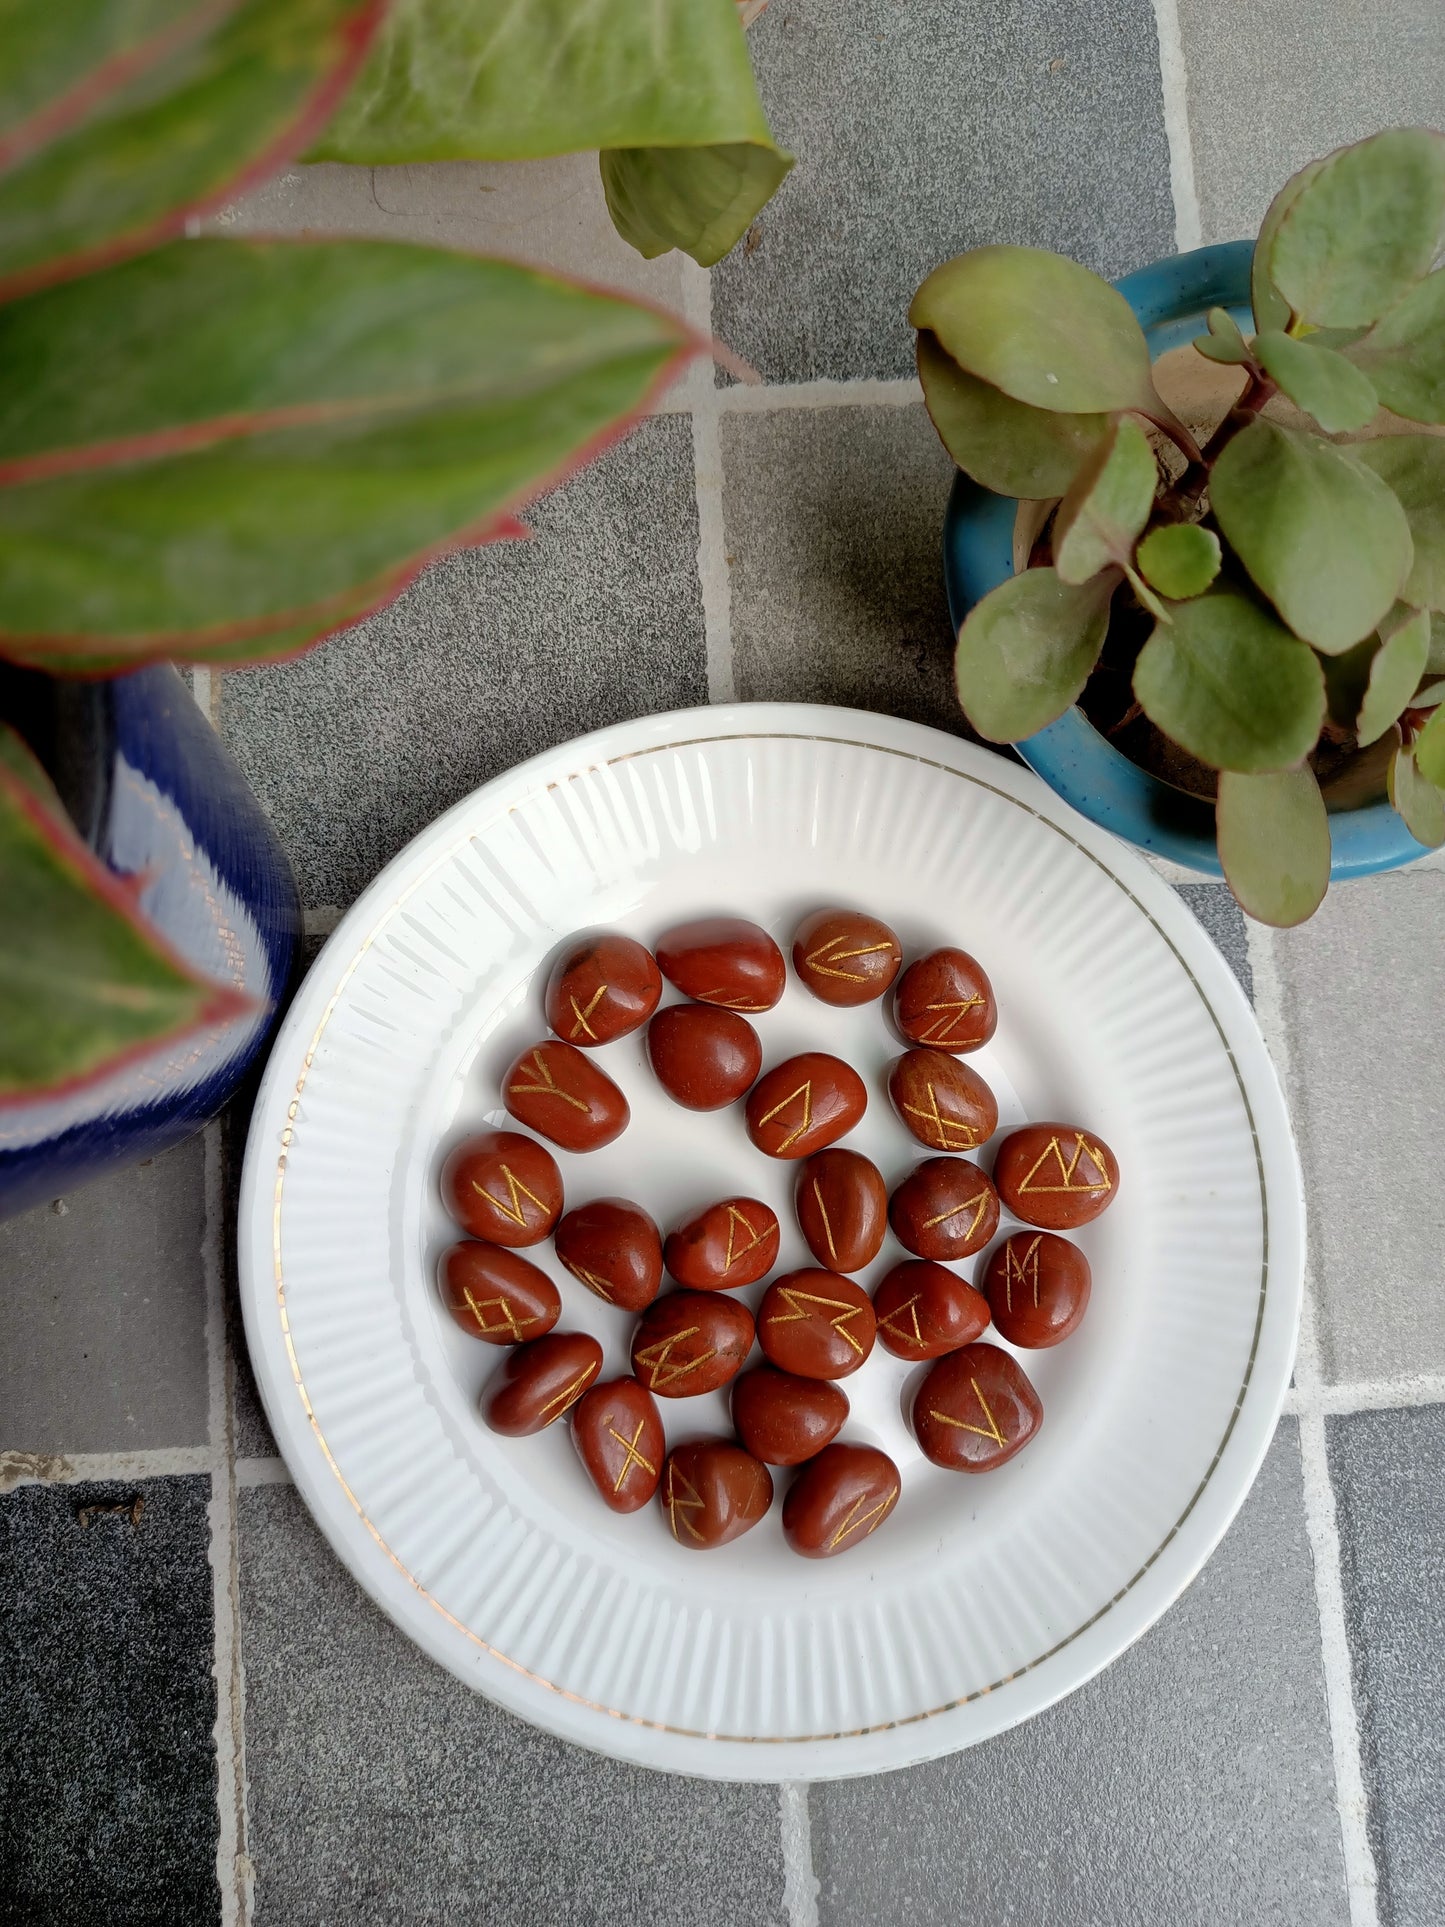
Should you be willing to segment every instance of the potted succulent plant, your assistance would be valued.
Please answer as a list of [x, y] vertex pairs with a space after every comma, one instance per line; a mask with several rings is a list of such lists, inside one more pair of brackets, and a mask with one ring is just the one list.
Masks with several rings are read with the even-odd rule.
[[[1335, 874], [1394, 866], [1445, 840], [1445, 440], [1445, 312], [1445, 134], [1410, 127], [1376, 135], [1306, 166], [1275, 197], [1254, 246], [1203, 249], [1111, 286], [1067, 258], [1023, 247], [979, 247], [937, 268], [920, 287], [910, 310], [928, 413], [961, 471], [946, 534], [946, 562], [959, 630], [956, 665], [961, 704], [982, 736], [1012, 743], [1079, 807], [1135, 840], [1223, 873], [1246, 910], [1277, 925], [1309, 917]], [[1163, 395], [1151, 355], [1193, 338], [1193, 351], [1233, 379], [1213, 420], [1189, 425]]]

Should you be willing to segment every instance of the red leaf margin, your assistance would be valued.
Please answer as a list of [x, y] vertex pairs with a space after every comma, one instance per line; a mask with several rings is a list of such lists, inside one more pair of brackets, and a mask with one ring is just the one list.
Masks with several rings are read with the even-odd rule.
[[57, 860], [83, 888], [117, 914], [178, 974], [207, 994], [196, 1015], [117, 1052], [89, 1071], [14, 1092], [0, 1091], [0, 1113], [70, 1095], [103, 1081], [120, 1069], [180, 1039], [268, 1008], [266, 1003], [233, 986], [201, 974], [140, 911], [132, 888], [100, 862], [65, 818], [46, 808], [42, 798], [51, 785], [41, 765], [16, 731], [4, 726], [36, 771], [37, 785], [34, 789], [0, 763], [0, 790], [30, 821]]

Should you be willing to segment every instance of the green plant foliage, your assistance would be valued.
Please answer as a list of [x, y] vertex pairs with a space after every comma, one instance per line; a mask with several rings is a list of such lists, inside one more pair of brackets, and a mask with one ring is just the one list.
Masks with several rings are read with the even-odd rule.
[[960, 629], [956, 658], [956, 677], [961, 703], [976, 729], [989, 740], [1021, 741], [1061, 716], [1077, 698], [1097, 660], [1107, 630], [1108, 612], [1118, 575], [1099, 576], [1079, 588], [1063, 583], [1052, 568], [1033, 568], [1006, 580], [978, 602]]
[[1308, 919], [1323, 900], [1330, 879], [1331, 845], [1326, 808], [1313, 772], [1307, 768], [1262, 774], [1221, 774], [1216, 807], [1216, 831], [1221, 860], [1229, 885], [1242, 906], [1258, 920], [1279, 927], [1291, 927]]
[[0, 298], [68, 276], [178, 232], [188, 211], [221, 195], [256, 164], [268, 171], [291, 157], [325, 119], [362, 57], [381, 16], [377, 0], [243, 0], [225, 8], [206, 0], [135, 0], [127, 6], [98, 4], [96, 0], [53, 0], [44, 7], [7, 0], [0, 11]]
[[1166, 599], [1179, 601], [1202, 595], [1216, 578], [1221, 565], [1221, 545], [1213, 531], [1196, 524], [1165, 524], [1150, 531], [1139, 544], [1135, 563], [1147, 583]]
[[1319, 173], [1325, 164], [1324, 158], [1309, 163], [1286, 181], [1267, 210], [1256, 241], [1251, 264], [1251, 296], [1256, 330], [1286, 329], [1291, 319], [1290, 305], [1270, 278], [1269, 263], [1275, 235], [1284, 216], [1300, 193]]
[[1109, 440], [1090, 457], [1060, 506], [1053, 535], [1054, 565], [1062, 582], [1080, 585], [1110, 565], [1130, 569], [1135, 542], [1148, 521], [1160, 472], [1147, 437], [1134, 416], [1119, 417]]
[[1439, 269], [1420, 282], [1365, 335], [1349, 346], [1349, 357], [1369, 375], [1381, 401], [1395, 413], [1407, 419], [1434, 425], [1445, 424], [1445, 269]]
[[1368, 377], [1337, 351], [1276, 331], [1268, 331], [1255, 336], [1253, 354], [1281, 391], [1330, 433], [1345, 432], [1364, 426], [1376, 414], [1379, 403]]
[[1428, 780], [1419, 769], [1411, 746], [1402, 744], [1390, 766], [1388, 782], [1389, 799], [1413, 837], [1428, 849], [1445, 844], [1445, 790]]
[[0, 1105], [40, 1085], [56, 1090], [92, 1079], [148, 1049], [255, 1008], [235, 988], [199, 978], [138, 912], [132, 894], [95, 859], [76, 834], [45, 774], [13, 730], [0, 724], [0, 1019]]
[[1221, 361], [1228, 365], [1236, 364], [1242, 367], [1250, 358], [1249, 344], [1239, 330], [1239, 324], [1227, 308], [1210, 308], [1208, 317], [1209, 333], [1194, 336], [1194, 345], [1209, 361]]
[[1326, 710], [1324, 677], [1314, 653], [1254, 602], [1239, 594], [1221, 591], [1173, 607], [1169, 623], [1158, 623], [1135, 663], [1133, 692], [1151, 721], [1191, 753], [1217, 769], [1250, 772], [1284, 769], [1301, 762], [1316, 743]]
[[1371, 633], [1391, 608], [1410, 569], [1412, 554], [1409, 526], [1400, 503], [1378, 477], [1343, 450], [1306, 433], [1260, 418], [1235, 435], [1215, 462], [1210, 483], [1210, 501], [1224, 537], [1294, 633], [1328, 653], [1339, 653]]
[[930, 331], [917, 335], [917, 366], [927, 409], [937, 433], [957, 465], [979, 483], [1002, 494], [1027, 499], [1050, 499], [1064, 495], [1085, 461], [1111, 435], [1111, 417], [1101, 414], [1066, 414], [1030, 407], [964, 371], [946, 354]]
[[1070, 260], [1033, 248], [999, 245], [976, 248], [938, 267], [917, 290], [908, 316], [914, 328], [931, 330], [946, 353], [964, 370], [1022, 402], [1053, 412], [1087, 414], [1134, 408], [1150, 414], [1162, 407], [1153, 388], [1147, 343], [1128, 303], [1102, 279]]
[[1351, 453], [1384, 481], [1402, 505], [1409, 524], [1413, 551], [1412, 565], [1400, 592], [1403, 600], [1415, 607], [1445, 610], [1445, 438], [1405, 434], [1378, 438], [1352, 446]]
[[389, 243], [204, 240], [174, 245], [0, 309], [0, 651], [54, 668], [117, 667], [172, 653], [217, 660], [290, 652], [391, 595], [429, 554], [497, 532], [508, 510], [639, 409], [701, 343], [660, 311], [506, 263]]
[[310, 157], [375, 164], [458, 158], [508, 160], [604, 149], [603, 176], [610, 206], [626, 239], [650, 254], [674, 246], [714, 261], [743, 233], [792, 163], [774, 144], [755, 88], [745, 40], [732, 0], [592, 0], [584, 7], [571, 0], [396, 0], [367, 66]]
[[1445, 711], [1437, 708], [1416, 739], [1414, 746], [1416, 768], [1425, 780], [1438, 788], [1445, 789]]
[[1424, 672], [1429, 649], [1430, 617], [1426, 610], [1414, 610], [1386, 636], [1372, 658], [1368, 681], [1355, 725], [1357, 739], [1361, 747], [1375, 741], [1394, 724], [1411, 701]]
[[1268, 274], [1297, 317], [1320, 326], [1348, 326], [1375, 321], [1430, 270], [1445, 238], [1445, 136], [1424, 128], [1392, 129], [1336, 151], [1300, 187], [1281, 216], [1268, 248]]

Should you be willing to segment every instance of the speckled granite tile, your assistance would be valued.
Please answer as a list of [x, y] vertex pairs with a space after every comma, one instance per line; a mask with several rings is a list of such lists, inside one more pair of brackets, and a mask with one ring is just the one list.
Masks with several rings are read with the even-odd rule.
[[1248, 952], [1247, 927], [1243, 912], [1228, 886], [1221, 882], [1177, 885], [1178, 893], [1208, 933], [1236, 974], [1246, 995], [1253, 1000], [1253, 975]]
[[148, 1479], [135, 1484], [23, 1486], [0, 1499], [0, 1921], [7, 1927], [202, 1927], [221, 1918], [216, 1866], [218, 1829], [213, 1734], [217, 1699], [212, 1674], [212, 1583], [208, 1559], [207, 1478]]
[[898, 1774], [813, 1788], [813, 1845], [826, 1927], [885, 1927], [928, 1919], [988, 1922], [995, 1927], [1212, 1927], [1344, 1927], [1349, 1922], [1296, 1428], [1286, 1420], [1238, 1520], [1199, 1578], [1154, 1630], [1097, 1679], [1029, 1724], [952, 1758]]
[[1445, 1571], [1445, 1406], [1363, 1412], [1327, 1421], [1327, 1448], [1337, 1500], [1347, 1617], [1368, 1794], [1370, 1831], [1380, 1886], [1380, 1919], [1391, 1927], [1436, 1927], [1445, 1917], [1445, 1629], [1441, 1576]]
[[360, 1591], [330, 1553], [293, 1490], [272, 1487], [240, 1492], [243, 1651], [246, 1675], [251, 1854], [256, 1864], [256, 1927], [455, 1927], [463, 1921], [522, 1927], [614, 1927], [622, 1921], [656, 1921], [670, 1927], [784, 1927], [783, 1878], [776, 1789], [704, 1782], [627, 1767], [547, 1737], [507, 1715], [425, 1658]]
[[978, 6], [922, 4], [920, 0], [775, 0], [749, 32], [755, 70], [776, 138], [799, 159], [742, 246], [713, 271], [713, 323], [719, 336], [772, 380], [901, 376], [912, 372], [912, 337], [905, 314], [915, 287], [938, 262], [972, 245], [1004, 241], [1059, 249], [1112, 276], [1173, 251], [1174, 226], [1155, 23], [1148, 0], [1116, 0], [1108, 8], [1080, 8], [1062, 0], [989, 0]]

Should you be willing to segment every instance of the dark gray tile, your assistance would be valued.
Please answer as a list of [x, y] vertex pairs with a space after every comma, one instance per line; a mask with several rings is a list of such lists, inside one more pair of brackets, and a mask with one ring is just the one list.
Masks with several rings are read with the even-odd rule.
[[1327, 1421], [1328, 1456], [1337, 1499], [1346, 1607], [1368, 1795], [1370, 1829], [1380, 1887], [1380, 1918], [1389, 1927], [1436, 1927], [1445, 1917], [1445, 1599], [1441, 1582], [1445, 1567], [1445, 1406], [1363, 1413]]
[[725, 536], [730, 565], [732, 635], [737, 692], [741, 698], [822, 701], [884, 711], [965, 733], [952, 676], [953, 642], [942, 581], [941, 529], [953, 469], [920, 404], [736, 414], [722, 418]]
[[666, 1922], [668, 1927], [781, 1927], [783, 1883], [776, 1788], [725, 1786], [632, 1769], [546, 1737], [502, 1712], [428, 1660], [365, 1598], [329, 1552], [293, 1490], [271, 1486], [239, 1493], [251, 1852], [256, 1864], [256, 1927], [415, 1927], [415, 1923], [497, 1922], [512, 1927], [611, 1927], [630, 1920]]
[[690, 420], [683, 415], [648, 419], [623, 443], [526, 513], [534, 537], [464, 552], [435, 564], [389, 608], [289, 665], [226, 676], [220, 727], [287, 844], [306, 904], [346, 904], [404, 843], [468, 790], [534, 753], [621, 718], [707, 701]]
[[1102, 1676], [1029, 1725], [943, 1762], [881, 1778], [815, 1788], [812, 1797], [814, 1851], [827, 1927], [873, 1926], [919, 1920], [986, 1921], [998, 1927], [1223, 1927], [1329, 1927], [1349, 1921], [1295, 1426], [1285, 1422], [1240, 1517], [1200, 1577], [1157, 1627]]
[[1248, 997], [1254, 999], [1253, 975], [1247, 948], [1247, 928], [1243, 912], [1228, 886], [1222, 883], [1176, 885], [1179, 894], [1208, 933], [1234, 971]]
[[0, 1448], [47, 1454], [95, 1453], [204, 1444], [209, 1433], [202, 1245], [204, 1230], [204, 1145], [200, 1135], [142, 1166], [114, 1171], [48, 1205], [0, 1225], [0, 1270], [6, 1314], [0, 1320]]
[[1115, 0], [1107, 7], [1080, 7], [1067, 0], [987, 0], [981, 5], [938, 5], [926, 0], [775, 0], [749, 34], [754, 64], [776, 138], [798, 156], [794, 170], [741, 246], [713, 271], [713, 324], [720, 337], [772, 380], [907, 375], [914, 367], [906, 311], [915, 287], [938, 262], [981, 242], [1013, 242], [1058, 249], [1111, 276], [1173, 252], [1174, 224], [1155, 25], [1149, 0]]
[[205, 1478], [174, 1478], [119, 1485], [26, 1486], [0, 1498], [0, 1676], [4, 1681], [0, 1736], [0, 1921], [22, 1927], [197, 1927], [221, 1918], [215, 1867], [218, 1833], [213, 1735], [217, 1700], [212, 1673], [212, 1600]]

